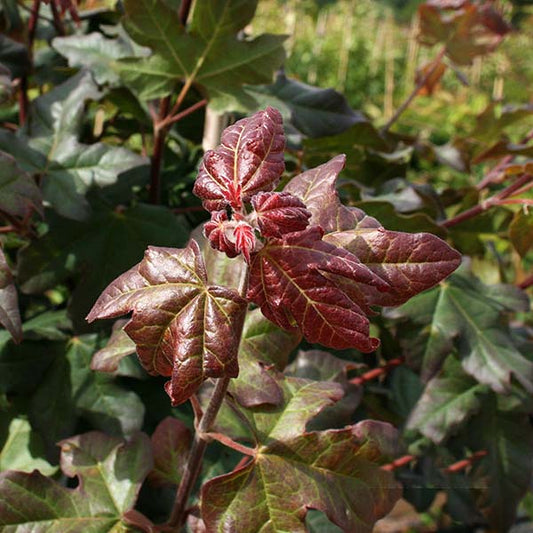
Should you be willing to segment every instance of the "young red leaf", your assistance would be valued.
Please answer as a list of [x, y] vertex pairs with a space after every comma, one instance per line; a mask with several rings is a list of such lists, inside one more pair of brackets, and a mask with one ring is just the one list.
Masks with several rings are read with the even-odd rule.
[[255, 241], [254, 229], [247, 223], [243, 221], [239, 221], [236, 225], [234, 230], [235, 246], [236, 250], [244, 255], [248, 263], [250, 260], [250, 255], [254, 249], [256, 240]]
[[[366, 311], [365, 306], [379, 305], [384, 306], [399, 305], [418, 293], [433, 286], [453, 272], [460, 265], [461, 255], [438, 237], [427, 233], [408, 233], [385, 230], [376, 219], [368, 216], [360, 209], [347, 207], [341, 204], [335, 188], [335, 182], [339, 173], [344, 166], [344, 156], [337, 156], [325, 164], [303, 173], [292, 180], [284, 190], [300, 197], [312, 214], [311, 223], [318, 223], [326, 232], [324, 240], [351, 253], [389, 286], [389, 290], [383, 291], [377, 287], [364, 283], [351, 288], [359, 291], [363, 296], [359, 304]], [[332, 274], [327, 276], [337, 284], [343, 282]]]
[[345, 166], [346, 156], [342, 154], [333, 158], [328, 162], [317, 167], [306, 171], [292, 179], [283, 190], [302, 200], [311, 215], [310, 223], [318, 225], [327, 233], [341, 229], [360, 227], [380, 227], [379, 222], [373, 218], [368, 216], [360, 209], [347, 207], [341, 204], [336, 189], [336, 182], [338, 175]]
[[288, 193], [278, 193], [268, 192], [255, 195], [251, 200], [253, 206], [257, 217], [257, 222], [263, 236], [268, 237], [281, 237], [285, 234], [303, 230], [307, 227], [311, 214], [306, 208], [305, 204], [298, 198]]
[[222, 135], [221, 144], [216, 150], [209, 150], [204, 156], [193, 191], [203, 202], [204, 207], [209, 211], [220, 210], [228, 206], [238, 210], [242, 208], [242, 203], [249, 200], [256, 192], [273, 190], [278, 182], [284, 170], [284, 153], [285, 141], [281, 114], [276, 109], [269, 107], [265, 110], [257, 112], [253, 116], [241, 120], [226, 129]]
[[380, 343], [377, 339], [369, 337], [369, 322], [360, 306], [366, 307], [364, 300], [356, 302], [340, 284], [329, 279], [330, 275], [336, 276], [345, 286], [367, 284], [380, 290], [389, 290], [388, 285], [376, 276], [353, 255], [322, 240], [322, 230], [313, 225], [302, 232], [289, 234], [283, 239], [273, 239], [251, 258], [248, 298], [261, 307], [263, 314], [282, 328], [292, 330], [299, 329], [309, 342], [315, 342], [337, 349], [352, 347], [367, 352], [375, 350]]
[[365, 295], [368, 305], [393, 306], [399, 305], [415, 295], [434, 286], [454, 271], [461, 263], [461, 255], [436, 236], [426, 233], [409, 233], [390, 231], [380, 228], [333, 232], [325, 236], [324, 240], [336, 246], [344, 248], [353, 254], [374, 273], [391, 286], [389, 292], [381, 292], [366, 284], [360, 285], [360, 289]]
[[230, 258], [236, 257], [239, 253], [236, 248], [235, 239], [231, 240], [230, 236], [234, 233], [235, 224], [229, 221], [227, 214], [224, 210], [220, 211], [216, 211], [211, 213], [211, 220], [204, 224], [204, 233], [212, 248], [224, 252]]
[[246, 308], [246, 301], [233, 289], [208, 285], [204, 261], [197, 243], [192, 239], [185, 249], [149, 247], [142, 261], [110, 284], [102, 294], [87, 317], [89, 321], [99, 318], [111, 318], [133, 311], [133, 316], [124, 329], [135, 343], [141, 363], [149, 373], [172, 377], [166, 389], [174, 405], [184, 402], [192, 395], [206, 378], [227, 376], [234, 377], [238, 374], [237, 352], [240, 331]]

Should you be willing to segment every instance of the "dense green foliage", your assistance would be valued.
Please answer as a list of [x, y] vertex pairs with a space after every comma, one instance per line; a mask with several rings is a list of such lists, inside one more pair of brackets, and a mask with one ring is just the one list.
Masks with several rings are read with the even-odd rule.
[[[1, 2], [0, 75], [0, 530], [4, 531], [204, 531], [367, 531], [399, 501], [414, 531], [504, 531], [533, 520], [532, 471], [533, 323], [529, 298], [533, 284], [533, 103], [528, 89], [533, 81], [533, 63], [524, 51], [532, 45], [530, 2], [440, 1], [266, 1], [238, 0], [12, 1]], [[252, 177], [237, 177], [239, 163], [261, 160]], [[256, 154], [268, 131], [275, 154]], [[131, 320], [85, 321], [113, 317], [133, 312]], [[214, 150], [226, 125], [222, 148]]]

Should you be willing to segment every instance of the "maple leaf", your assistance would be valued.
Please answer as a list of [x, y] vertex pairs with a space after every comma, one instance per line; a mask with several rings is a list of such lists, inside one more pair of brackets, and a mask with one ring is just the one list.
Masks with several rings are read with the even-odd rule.
[[288, 193], [276, 193], [259, 193], [252, 198], [251, 202], [254, 208], [256, 214], [257, 222], [263, 236], [268, 237], [281, 237], [285, 234], [303, 230], [307, 227], [311, 214], [306, 208], [305, 204], [298, 198]]
[[112, 282], [102, 294], [87, 317], [89, 321], [99, 318], [113, 318], [133, 311], [133, 316], [124, 329], [136, 344], [138, 354], [142, 364], [149, 373], [172, 377], [165, 387], [174, 405], [184, 402], [192, 395], [206, 378], [235, 377], [238, 373], [237, 351], [239, 339], [246, 308], [246, 301], [233, 289], [208, 285], [205, 265], [198, 244], [192, 239], [185, 249], [149, 247], [141, 262]]
[[[388, 285], [375, 275], [353, 255], [322, 240], [323, 231], [318, 226], [311, 226], [304, 231], [288, 234], [282, 239], [272, 239], [251, 259], [248, 298], [259, 306], [265, 316], [281, 327], [290, 330], [300, 330], [309, 342], [317, 342], [329, 347], [340, 349], [351, 347], [367, 352], [375, 350], [379, 344], [378, 339], [369, 337], [369, 321], [361, 307], [349, 294], [349, 285], [362, 284], [374, 286], [379, 290], [389, 290]], [[329, 279], [330, 274], [336, 276], [338, 283]], [[346, 287], [340, 287], [342, 281]]]
[[[367, 215], [360, 209], [345, 206], [340, 202], [335, 186], [336, 180], [345, 163], [345, 156], [341, 155], [320, 166], [296, 176], [283, 190], [298, 197], [305, 203], [311, 214], [311, 224], [319, 224], [325, 231], [324, 240], [333, 245], [347, 250], [390, 287], [387, 291], [379, 290], [379, 285], [360, 284], [352, 289], [361, 291], [359, 306], [394, 306], [403, 303], [413, 296], [435, 285], [454, 271], [460, 265], [461, 255], [437, 236], [427, 233], [409, 233], [386, 230], [377, 220]], [[332, 272], [329, 277], [334, 281]]]
[[401, 492], [391, 473], [379, 468], [379, 464], [395, 452], [396, 432], [389, 424], [368, 420], [337, 430], [307, 432], [305, 428], [312, 418], [342, 397], [342, 387], [337, 383], [312, 381], [290, 377], [277, 379], [283, 394], [283, 402], [267, 411], [247, 411], [248, 421], [256, 442], [256, 454], [248, 464], [229, 473], [210, 480], [202, 487], [202, 516], [209, 531], [280, 531], [305, 532], [305, 518], [309, 509], [319, 509], [344, 531], [359, 533], [370, 531], [374, 522], [391, 509]]
[[210, 150], [205, 153], [193, 191], [203, 202], [204, 207], [210, 211], [220, 210], [228, 206], [240, 211], [244, 202], [260, 191], [270, 191], [275, 188], [284, 170], [284, 153], [285, 141], [281, 114], [276, 109], [269, 107], [265, 110], [257, 112], [251, 117], [243, 119], [224, 130], [220, 146], [215, 150]]

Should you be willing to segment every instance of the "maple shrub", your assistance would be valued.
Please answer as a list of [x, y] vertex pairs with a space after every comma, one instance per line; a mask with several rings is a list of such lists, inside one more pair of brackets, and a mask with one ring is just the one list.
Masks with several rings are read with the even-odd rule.
[[[411, 31], [396, 26], [382, 2], [250, 0], [34, 0], [0, 2], [0, 505], [0, 530], [5, 533], [210, 532], [381, 533], [413, 526], [413, 531], [506, 531], [532, 522], [533, 424], [533, 326], [529, 296], [533, 287], [533, 104], [499, 100], [508, 94], [523, 95], [532, 60], [515, 60], [532, 40], [520, 27], [533, 14], [524, 1], [430, 0], [419, 2]], [[345, 94], [308, 84], [344, 73]], [[378, 51], [385, 41], [405, 50], [409, 64], [399, 75], [399, 57]], [[286, 36], [268, 33], [283, 17], [295, 33], [285, 51]], [[350, 107], [356, 101], [375, 118]]]
[[[205, 153], [193, 190], [212, 217], [204, 226], [204, 236], [218, 254], [207, 265], [200, 246], [193, 238], [184, 249], [149, 247], [142, 261], [107, 286], [88, 316], [88, 321], [134, 313], [123, 329], [134, 342], [143, 367], [151, 374], [170, 377], [164, 388], [175, 406], [199, 393], [206, 399], [205, 412], [197, 405], [197, 430], [170, 522], [174, 526], [182, 523], [187, 498], [194, 483], [208, 438], [213, 438], [249, 457], [240, 467], [206, 482], [202, 487], [201, 516], [208, 530], [257, 531], [270, 526], [276, 531], [301, 531], [307, 508], [319, 509], [345, 531], [355, 531], [371, 524], [388, 512], [400, 494], [392, 475], [379, 467], [394, 447], [395, 431], [388, 423], [367, 420], [339, 429], [306, 432], [307, 421], [343, 396], [340, 385], [308, 381], [284, 375], [281, 361], [267, 368], [245, 356], [246, 331], [257, 318], [258, 311], [289, 334], [287, 341], [295, 344], [302, 336], [309, 342], [336, 349], [356, 348], [362, 352], [376, 351], [380, 341], [370, 335], [369, 316], [374, 306], [400, 305], [414, 295], [437, 284], [457, 268], [462, 256], [433, 234], [388, 231], [361, 210], [344, 206], [339, 199], [334, 184], [344, 165], [344, 155], [292, 178], [281, 192], [274, 192], [284, 170], [285, 137], [280, 112], [270, 107], [225, 129], [219, 147]], [[233, 432], [210, 433], [227, 390], [247, 432], [245, 447]], [[238, 284], [220, 284], [221, 260]], [[200, 388], [207, 378], [216, 378], [213, 391], [205, 392]], [[239, 378], [239, 364], [248, 367]]]

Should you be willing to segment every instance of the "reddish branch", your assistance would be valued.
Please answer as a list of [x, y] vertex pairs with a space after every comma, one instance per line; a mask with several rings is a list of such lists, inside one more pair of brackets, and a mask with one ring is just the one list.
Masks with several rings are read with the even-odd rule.
[[520, 194], [533, 186], [533, 176], [529, 174], [524, 174], [500, 192], [472, 207], [441, 223], [442, 226], [448, 228], [454, 226], [478, 215], [492, 207], [497, 205], [501, 205], [510, 203], [525, 204], [530, 203], [525, 199], [515, 199], [511, 200], [508, 198], [514, 194]]
[[446, 51], [446, 47], [443, 47], [433, 61], [434, 63], [432, 67], [427, 71], [425, 75], [420, 78], [416, 84], [413, 90], [403, 103], [399, 107], [394, 114], [382, 128], [381, 132], [387, 132], [409, 106], [411, 103], [420, 92], [420, 91], [437, 70], [441, 63]]
[[533, 286], [533, 274], [529, 276], [524, 280], [518, 284], [518, 287], [524, 290], [532, 286]]
[[[475, 462], [489, 453], [485, 450], [481, 450], [474, 453], [469, 457], [456, 462], [442, 469], [442, 472], [448, 474], [452, 474], [460, 472], [471, 466]], [[410, 463], [417, 460], [418, 456], [407, 454], [381, 467], [384, 470], [389, 471], [393, 471]]]
[[393, 471], [414, 461], [417, 460], [417, 456], [413, 455], [405, 455], [381, 467], [384, 470], [389, 471]]
[[470, 466], [475, 462], [489, 453], [485, 450], [481, 450], [474, 453], [469, 457], [465, 459], [456, 462], [442, 470], [444, 472], [449, 474], [461, 472]]
[[350, 383], [357, 385], [361, 385], [367, 382], [375, 379], [382, 375], [386, 374], [392, 369], [400, 365], [404, 362], [404, 357], [399, 357], [389, 361], [384, 365], [366, 372], [365, 373], [350, 380]]

